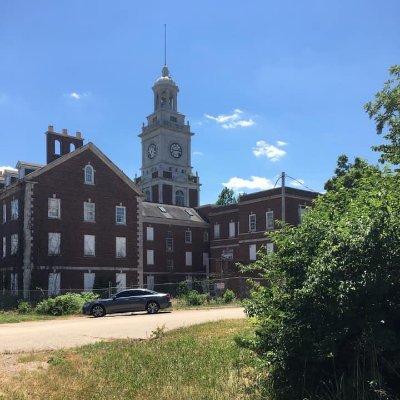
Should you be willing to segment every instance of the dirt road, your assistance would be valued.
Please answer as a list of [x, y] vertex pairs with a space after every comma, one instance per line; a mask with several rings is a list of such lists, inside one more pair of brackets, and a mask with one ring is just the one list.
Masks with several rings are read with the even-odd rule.
[[187, 310], [168, 312], [161, 312], [155, 315], [150, 315], [142, 313], [108, 315], [102, 318], [78, 317], [60, 320], [36, 321], [13, 324], [0, 324], [0, 353], [9, 353], [68, 348], [112, 338], [146, 338], [150, 336], [152, 331], [159, 327], [164, 326], [168, 330], [200, 323], [225, 319], [244, 318], [245, 316], [242, 308], [221, 308], [219, 309], [195, 310]]

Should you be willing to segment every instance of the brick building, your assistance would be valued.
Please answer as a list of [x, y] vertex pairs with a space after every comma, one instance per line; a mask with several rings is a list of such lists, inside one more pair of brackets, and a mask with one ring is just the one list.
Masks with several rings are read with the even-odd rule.
[[18, 162], [18, 180], [8, 182], [0, 192], [1, 215], [0, 234], [1, 242], [0, 263], [1, 285], [15, 293], [29, 298], [29, 291], [38, 287], [48, 291], [50, 295], [69, 289], [91, 289], [95, 286], [107, 285], [109, 280], [121, 287], [143, 285], [142, 249], [138, 239], [142, 230], [141, 213], [142, 193], [133, 182], [92, 143], [84, 145], [79, 133], [75, 136], [69, 136], [65, 130], [61, 134], [54, 132], [51, 125], [46, 133], [47, 147], [47, 164], [43, 166], [22, 162]]

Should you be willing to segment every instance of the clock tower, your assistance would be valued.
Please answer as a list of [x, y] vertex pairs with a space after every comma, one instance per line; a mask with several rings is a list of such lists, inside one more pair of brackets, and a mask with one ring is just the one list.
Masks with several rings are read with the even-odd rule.
[[154, 112], [147, 117], [147, 125], [143, 124], [142, 131], [140, 135], [142, 148], [142, 158], [141, 177], [136, 178], [136, 182], [144, 192], [147, 201], [166, 204], [190, 207], [197, 207], [199, 203], [200, 184], [198, 175], [193, 175], [191, 163], [191, 137], [195, 134], [190, 131], [189, 122], [185, 123], [185, 115], [178, 112], [177, 102], [179, 89], [170, 75], [168, 67], [164, 65], [161, 77], [157, 79], [153, 86], [154, 100]]

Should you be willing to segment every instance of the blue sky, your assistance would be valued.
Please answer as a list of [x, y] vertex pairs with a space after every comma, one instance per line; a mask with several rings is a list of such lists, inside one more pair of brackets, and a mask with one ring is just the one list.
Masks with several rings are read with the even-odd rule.
[[237, 191], [249, 192], [271, 187], [282, 170], [320, 192], [324, 183], [333, 173], [338, 155], [360, 156], [375, 164], [378, 157], [369, 147], [382, 141], [363, 109], [363, 104], [372, 99], [387, 78], [389, 66], [400, 63], [400, 4], [398, 0], [368, 1], [198, 1], [105, 1], [97, 0], [39, 1], [1, 0], [0, 6], [0, 165], [14, 165], [20, 160], [45, 163], [45, 139], [43, 133], [50, 124], [58, 131], [65, 127], [70, 132], [81, 131], [86, 140], [94, 143], [132, 178], [139, 171], [141, 160], [140, 132], [143, 121], [152, 110], [152, 84], [160, 76], [163, 63], [163, 24], [168, 24], [168, 63], [171, 74], [180, 88], [178, 107], [187, 117], [195, 134], [192, 143], [192, 163], [202, 182], [201, 204], [214, 202], [225, 183]]

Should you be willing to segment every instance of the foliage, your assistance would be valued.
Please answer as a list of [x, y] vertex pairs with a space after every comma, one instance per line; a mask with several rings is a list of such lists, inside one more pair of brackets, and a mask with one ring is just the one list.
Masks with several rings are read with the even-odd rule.
[[237, 203], [237, 199], [234, 194], [234, 192], [233, 190], [226, 187], [224, 187], [219, 195], [218, 199], [217, 200], [216, 205], [226, 205], [235, 204]]
[[229, 303], [233, 302], [236, 298], [235, 294], [232, 290], [228, 289], [224, 292], [223, 297], [223, 302], [225, 303]]
[[17, 310], [19, 314], [29, 314], [33, 313], [33, 308], [31, 304], [25, 301], [22, 301], [22, 300], [18, 302]]
[[91, 292], [84, 292], [79, 294], [71, 293], [67, 293], [63, 295], [41, 301], [35, 308], [35, 312], [39, 314], [56, 315], [67, 315], [79, 313], [81, 312], [83, 304], [95, 300], [99, 296]]
[[268, 287], [254, 283], [254, 289], [245, 310], [255, 325], [256, 338], [241, 341], [254, 350], [269, 369], [268, 387], [274, 398], [287, 400], [304, 398], [371, 399], [394, 398], [400, 391], [400, 231], [400, 175], [368, 165], [360, 160], [351, 165], [343, 158], [335, 177], [330, 182], [327, 193], [315, 200], [315, 207], [306, 214], [301, 225], [296, 227], [284, 225], [281, 230], [270, 234], [277, 251], [268, 255], [264, 251], [255, 263], [247, 267], [242, 266], [242, 271], [257, 271], [268, 283]]
[[192, 305], [194, 306], [201, 305], [207, 302], [208, 298], [208, 294], [201, 294], [197, 291], [195, 290], [191, 290], [184, 296], [184, 300], [187, 305]]
[[372, 147], [374, 151], [381, 152], [380, 163], [388, 162], [396, 165], [400, 163], [400, 65], [394, 65], [389, 70], [391, 77], [385, 84], [382, 90], [375, 95], [375, 101], [367, 103], [364, 107], [370, 118], [373, 118], [376, 124], [376, 130], [379, 135], [383, 133], [385, 128], [387, 128], [383, 137], [390, 143]]

